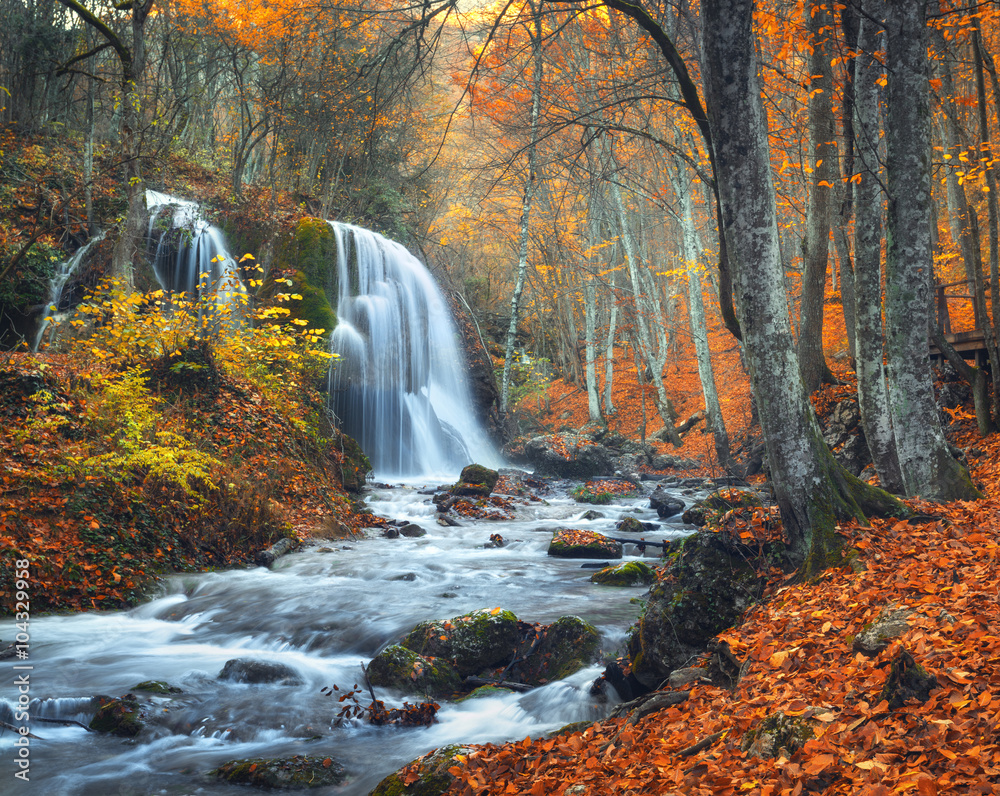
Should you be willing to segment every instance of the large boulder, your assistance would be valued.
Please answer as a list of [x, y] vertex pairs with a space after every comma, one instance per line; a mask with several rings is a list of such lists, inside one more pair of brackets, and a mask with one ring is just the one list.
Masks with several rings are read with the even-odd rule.
[[740, 544], [720, 534], [702, 532], [687, 538], [670, 567], [670, 576], [653, 587], [643, 615], [628, 643], [634, 678], [646, 688], [654, 688], [666, 679], [672, 670], [682, 667], [690, 658], [703, 652], [712, 638], [722, 631], [739, 623], [745, 611], [759, 599], [767, 580], [752, 566], [761, 551]]
[[323, 758], [319, 757], [295, 756], [290, 758], [278, 759], [264, 759], [260, 758], [229, 761], [209, 773], [228, 783], [250, 785], [265, 789], [276, 789], [297, 790], [339, 785], [346, 779], [346, 771], [341, 764], [329, 757]]
[[622, 557], [622, 545], [613, 539], [592, 531], [580, 530], [563, 530], [555, 533], [548, 549], [548, 555], [555, 557], [601, 559]]
[[499, 477], [499, 472], [477, 464], [467, 465], [462, 471], [459, 480], [449, 491], [455, 496], [487, 497], [491, 494]]
[[367, 670], [368, 678], [372, 685], [414, 693], [419, 693], [432, 697], [446, 697], [458, 690], [461, 685], [459, 674], [455, 668], [447, 659], [439, 658], [430, 659], [399, 645], [392, 645], [380, 652], [370, 663]]
[[509, 663], [520, 636], [517, 617], [511, 611], [495, 608], [483, 609], [447, 620], [426, 621], [417, 625], [402, 642], [402, 646], [425, 657], [443, 658], [450, 662], [461, 677], [477, 674]]
[[524, 456], [533, 467], [536, 475], [584, 479], [602, 475], [611, 475], [614, 471], [611, 456], [607, 448], [582, 435], [571, 433], [561, 433], [534, 437], [526, 442], [524, 448]]

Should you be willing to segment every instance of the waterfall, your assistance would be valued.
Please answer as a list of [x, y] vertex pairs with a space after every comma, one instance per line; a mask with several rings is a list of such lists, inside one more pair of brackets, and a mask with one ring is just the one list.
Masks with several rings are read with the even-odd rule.
[[331, 350], [339, 356], [330, 367], [330, 404], [347, 434], [358, 440], [379, 477], [409, 477], [436, 474], [454, 474], [471, 462], [498, 467], [499, 457], [473, 412], [464, 356], [458, 343], [457, 330], [443, 296], [427, 269], [402, 246], [366, 229], [330, 221], [337, 240], [338, 324], [331, 334]]
[[[245, 293], [238, 266], [229, 252], [224, 233], [205, 219], [200, 207], [196, 202], [185, 200], [155, 191], [147, 190], [146, 199], [150, 214], [148, 238], [151, 244], [155, 242], [155, 251], [151, 251], [153, 271], [160, 286], [165, 290], [175, 294], [185, 293], [191, 299], [217, 288], [219, 302], [225, 302], [237, 293]], [[172, 211], [169, 228], [159, 235], [155, 234], [162, 217], [168, 209]]]
[[46, 331], [50, 325], [53, 315], [58, 311], [64, 289], [71, 276], [74, 274], [92, 246], [104, 239], [105, 234], [102, 230], [98, 235], [92, 238], [75, 252], [73, 256], [59, 265], [49, 282], [49, 291], [44, 313], [40, 321], [31, 350], [36, 353]]

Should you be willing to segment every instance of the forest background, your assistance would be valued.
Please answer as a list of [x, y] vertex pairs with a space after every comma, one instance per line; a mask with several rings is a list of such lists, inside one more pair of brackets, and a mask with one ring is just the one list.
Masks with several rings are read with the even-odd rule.
[[[15, 348], [43, 307], [54, 269], [99, 229], [112, 230], [66, 298], [75, 303], [110, 275], [122, 289], [108, 300], [125, 315], [138, 290], [147, 187], [199, 200], [219, 216], [261, 272], [255, 310], [266, 312], [282, 301], [273, 282], [288, 277], [299, 295], [309, 295], [307, 275], [281, 268], [279, 240], [305, 216], [354, 221], [376, 228], [412, 246], [467, 310], [497, 357], [501, 407], [532, 408], [553, 426], [597, 422], [643, 438], [663, 427], [665, 439], [681, 443], [675, 421], [704, 408], [709, 436], [688, 435], [682, 442], [706, 467], [747, 473], [748, 457], [729, 438], [761, 422], [778, 501], [799, 564], [816, 558], [816, 527], [864, 517], [875, 498], [828, 463], [803, 402], [825, 382], [868, 378], [884, 395], [879, 410], [862, 410], [879, 483], [905, 496], [972, 499], [993, 487], [948, 454], [937, 407], [901, 416], [903, 399], [930, 395], [930, 370], [923, 366], [932, 335], [944, 350], [943, 332], [980, 331], [990, 368], [963, 366], [961, 357], [948, 357], [973, 391], [974, 413], [954, 408], [950, 419], [976, 422], [976, 434], [992, 435], [998, 413], [996, 316], [1000, 293], [1000, 220], [991, 141], [999, 133], [996, 4], [767, 2], [662, 4], [533, 2], [466, 8], [454, 3], [129, 2], [5, 2], [1, 12], [0, 287], [4, 341]], [[761, 193], [725, 194], [740, 182], [739, 155], [726, 154], [724, 81], [752, 75], [764, 115], [747, 137], [765, 150], [772, 218], [749, 227], [775, 229], [762, 253], [739, 245], [737, 208], [755, 205]], [[319, 368], [317, 315], [291, 311], [307, 332], [285, 325], [255, 343], [272, 353], [270, 375], [254, 372], [235, 351], [218, 356], [280, 404]], [[800, 446], [833, 486], [817, 516], [813, 497], [794, 489], [795, 447]], [[89, 346], [103, 363], [133, 365], [135, 336], [122, 335]], [[158, 455], [179, 445], [155, 436], [148, 416], [126, 466], [147, 469], [152, 434]], [[189, 453], [177, 456], [180, 489], [217, 465]], [[896, 465], [881, 457], [876, 417], [895, 417]], [[728, 40], [711, 13], [748, 21], [753, 8], [753, 37]], [[130, 385], [96, 380], [106, 422]], [[80, 606], [121, 597], [81, 575]], [[145, 354], [174, 368], [173, 343], [160, 337]], [[276, 361], [293, 349], [304, 359], [296, 381]], [[290, 400], [279, 435], [291, 433], [301, 401]], [[805, 417], [783, 449], [782, 418]], [[743, 118], [752, 119], [758, 96], [742, 91]], [[302, 446], [332, 431], [317, 427], [300, 430]], [[925, 137], [910, 145], [892, 134], [919, 128]], [[923, 198], [908, 219], [899, 208], [912, 197]], [[880, 235], [885, 195], [890, 245]], [[908, 229], [923, 229], [926, 240], [904, 241]], [[820, 548], [816, 571], [838, 550]], [[903, 442], [902, 435], [919, 429], [929, 436]], [[894, 305], [894, 285], [911, 291]]]

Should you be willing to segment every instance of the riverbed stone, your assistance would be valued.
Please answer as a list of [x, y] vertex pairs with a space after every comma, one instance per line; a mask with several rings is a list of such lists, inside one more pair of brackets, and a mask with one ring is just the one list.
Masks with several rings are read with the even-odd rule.
[[461, 472], [459, 481], [450, 490], [454, 495], [478, 497], [489, 497], [496, 485], [499, 475], [497, 471], [478, 464], [473, 464], [465, 467]]
[[285, 664], [244, 658], [227, 660], [218, 677], [219, 680], [250, 684], [274, 684], [293, 685], [300, 684], [304, 681], [295, 670]]
[[428, 658], [399, 645], [391, 645], [378, 654], [370, 663], [367, 670], [369, 681], [375, 686], [419, 693], [433, 697], [445, 697], [452, 694], [460, 688], [460, 677], [454, 666], [445, 658]]
[[635, 516], [628, 515], [618, 522], [616, 526], [616, 531], [624, 533], [644, 533], [646, 530], [644, 523], [639, 520]]
[[103, 697], [99, 698], [99, 706], [97, 712], [88, 726], [92, 730], [122, 737], [133, 737], [139, 734], [145, 726], [145, 719], [137, 699], [133, 694], [127, 694], [117, 698], [111, 698]]
[[317, 756], [295, 756], [290, 758], [274, 759], [255, 758], [229, 761], [209, 773], [217, 778], [233, 784], [250, 785], [265, 789], [298, 790], [340, 785], [346, 777], [346, 771], [343, 765], [329, 757], [324, 758]]
[[650, 496], [650, 507], [655, 510], [660, 518], [666, 518], [674, 516], [682, 512], [686, 505], [684, 501], [670, 494], [663, 489], [662, 486], [658, 486]]
[[622, 555], [622, 544], [599, 533], [583, 530], [563, 530], [555, 533], [548, 549], [548, 556], [571, 558], [588, 558], [595, 559], [616, 558], [620, 559]]
[[517, 618], [512, 612], [499, 608], [479, 610], [447, 620], [426, 621], [417, 625], [402, 642], [402, 646], [425, 657], [443, 658], [451, 662], [462, 677], [474, 675], [508, 663], [520, 636]]
[[460, 763], [459, 757], [471, 754], [476, 749], [470, 746], [455, 744], [434, 750], [418, 758], [385, 778], [370, 792], [369, 796], [440, 796], [448, 790], [456, 778], [448, 770]]
[[410, 538], [418, 538], [426, 535], [426, 529], [415, 523], [408, 523], [399, 528], [400, 535]]
[[593, 574], [590, 579], [594, 583], [601, 585], [619, 587], [631, 587], [652, 584], [656, 579], [655, 569], [640, 561], [630, 561], [605, 568]]

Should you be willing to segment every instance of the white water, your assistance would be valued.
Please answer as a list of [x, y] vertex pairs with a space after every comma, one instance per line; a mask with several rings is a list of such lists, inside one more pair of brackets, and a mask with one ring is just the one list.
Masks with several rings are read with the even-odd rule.
[[[212, 290], [216, 290], [220, 301], [225, 301], [235, 293], [245, 293], [237, 263], [228, 250], [228, 245], [222, 230], [205, 220], [200, 204], [147, 189], [146, 196], [147, 207], [150, 211], [149, 239], [157, 241], [155, 250], [151, 252], [153, 270], [159, 285], [165, 290], [175, 294], [185, 293], [191, 300]], [[154, 230], [161, 215], [168, 211], [172, 213], [170, 229], [180, 231], [175, 234], [154, 235]]]
[[[644, 521], [658, 521], [643, 497], [600, 508], [606, 519], [578, 520], [585, 507], [559, 495], [522, 509], [518, 520], [447, 528], [437, 525], [430, 500], [409, 486], [375, 491], [368, 502], [379, 515], [417, 522], [429, 531], [425, 538], [326, 543], [278, 560], [275, 568], [172, 576], [166, 580], [162, 596], [131, 611], [33, 618], [30, 627], [30, 715], [91, 720], [90, 697], [100, 694], [119, 696], [145, 680], [165, 680], [184, 691], [172, 698], [148, 697], [149, 727], [134, 741], [90, 733], [79, 727], [29, 722], [30, 730], [43, 739], [30, 742], [31, 782], [26, 786], [13, 780], [14, 734], [0, 733], [0, 793], [54, 796], [149, 796], [156, 794], [244, 794], [249, 789], [216, 783], [204, 773], [231, 759], [302, 754], [335, 757], [352, 775], [346, 786], [313, 790], [322, 795], [363, 796], [384, 776], [420, 754], [447, 743], [500, 741], [541, 735], [573, 721], [601, 718], [610, 708], [588, 696], [589, 683], [601, 672], [598, 665], [529, 693], [443, 705], [436, 725], [426, 728], [332, 726], [338, 703], [319, 692], [325, 686], [349, 687], [360, 682], [360, 666], [422, 620], [453, 617], [478, 608], [504, 606], [526, 621], [549, 622], [566, 614], [579, 615], [599, 628], [607, 654], [618, 651], [640, 607], [628, 601], [644, 590], [601, 588], [588, 582], [593, 569], [581, 569], [581, 561], [546, 557], [553, 526], [584, 528], [613, 533], [614, 522], [627, 512]], [[286, 663], [302, 675], [303, 685], [241, 685], [216, 680], [226, 661], [241, 656]], [[10, 661], [0, 662], [0, 719], [9, 723], [16, 696]], [[682, 526], [667, 522], [647, 540], [677, 536]], [[491, 533], [501, 533], [509, 542], [502, 549], [483, 549]], [[377, 695], [391, 705], [419, 697], [380, 691]], [[11, 640], [15, 631], [13, 620], [0, 623], [0, 638]], [[627, 546], [626, 560], [637, 551]]]
[[338, 244], [338, 324], [331, 336], [331, 350], [340, 356], [330, 371], [331, 407], [342, 422], [345, 432], [357, 440], [371, 461], [377, 478], [384, 479], [452, 473], [473, 462], [489, 466], [499, 466], [499, 457], [474, 414], [465, 375], [467, 369], [450, 312], [441, 293], [427, 269], [401, 245], [363, 228], [331, 222]]
[[64, 289], [71, 276], [75, 273], [85, 258], [91, 247], [105, 238], [105, 233], [102, 231], [75, 252], [73, 256], [59, 265], [49, 283], [49, 291], [45, 311], [40, 322], [32, 348], [32, 352], [37, 352], [45, 333], [50, 325], [54, 314], [58, 311]]

